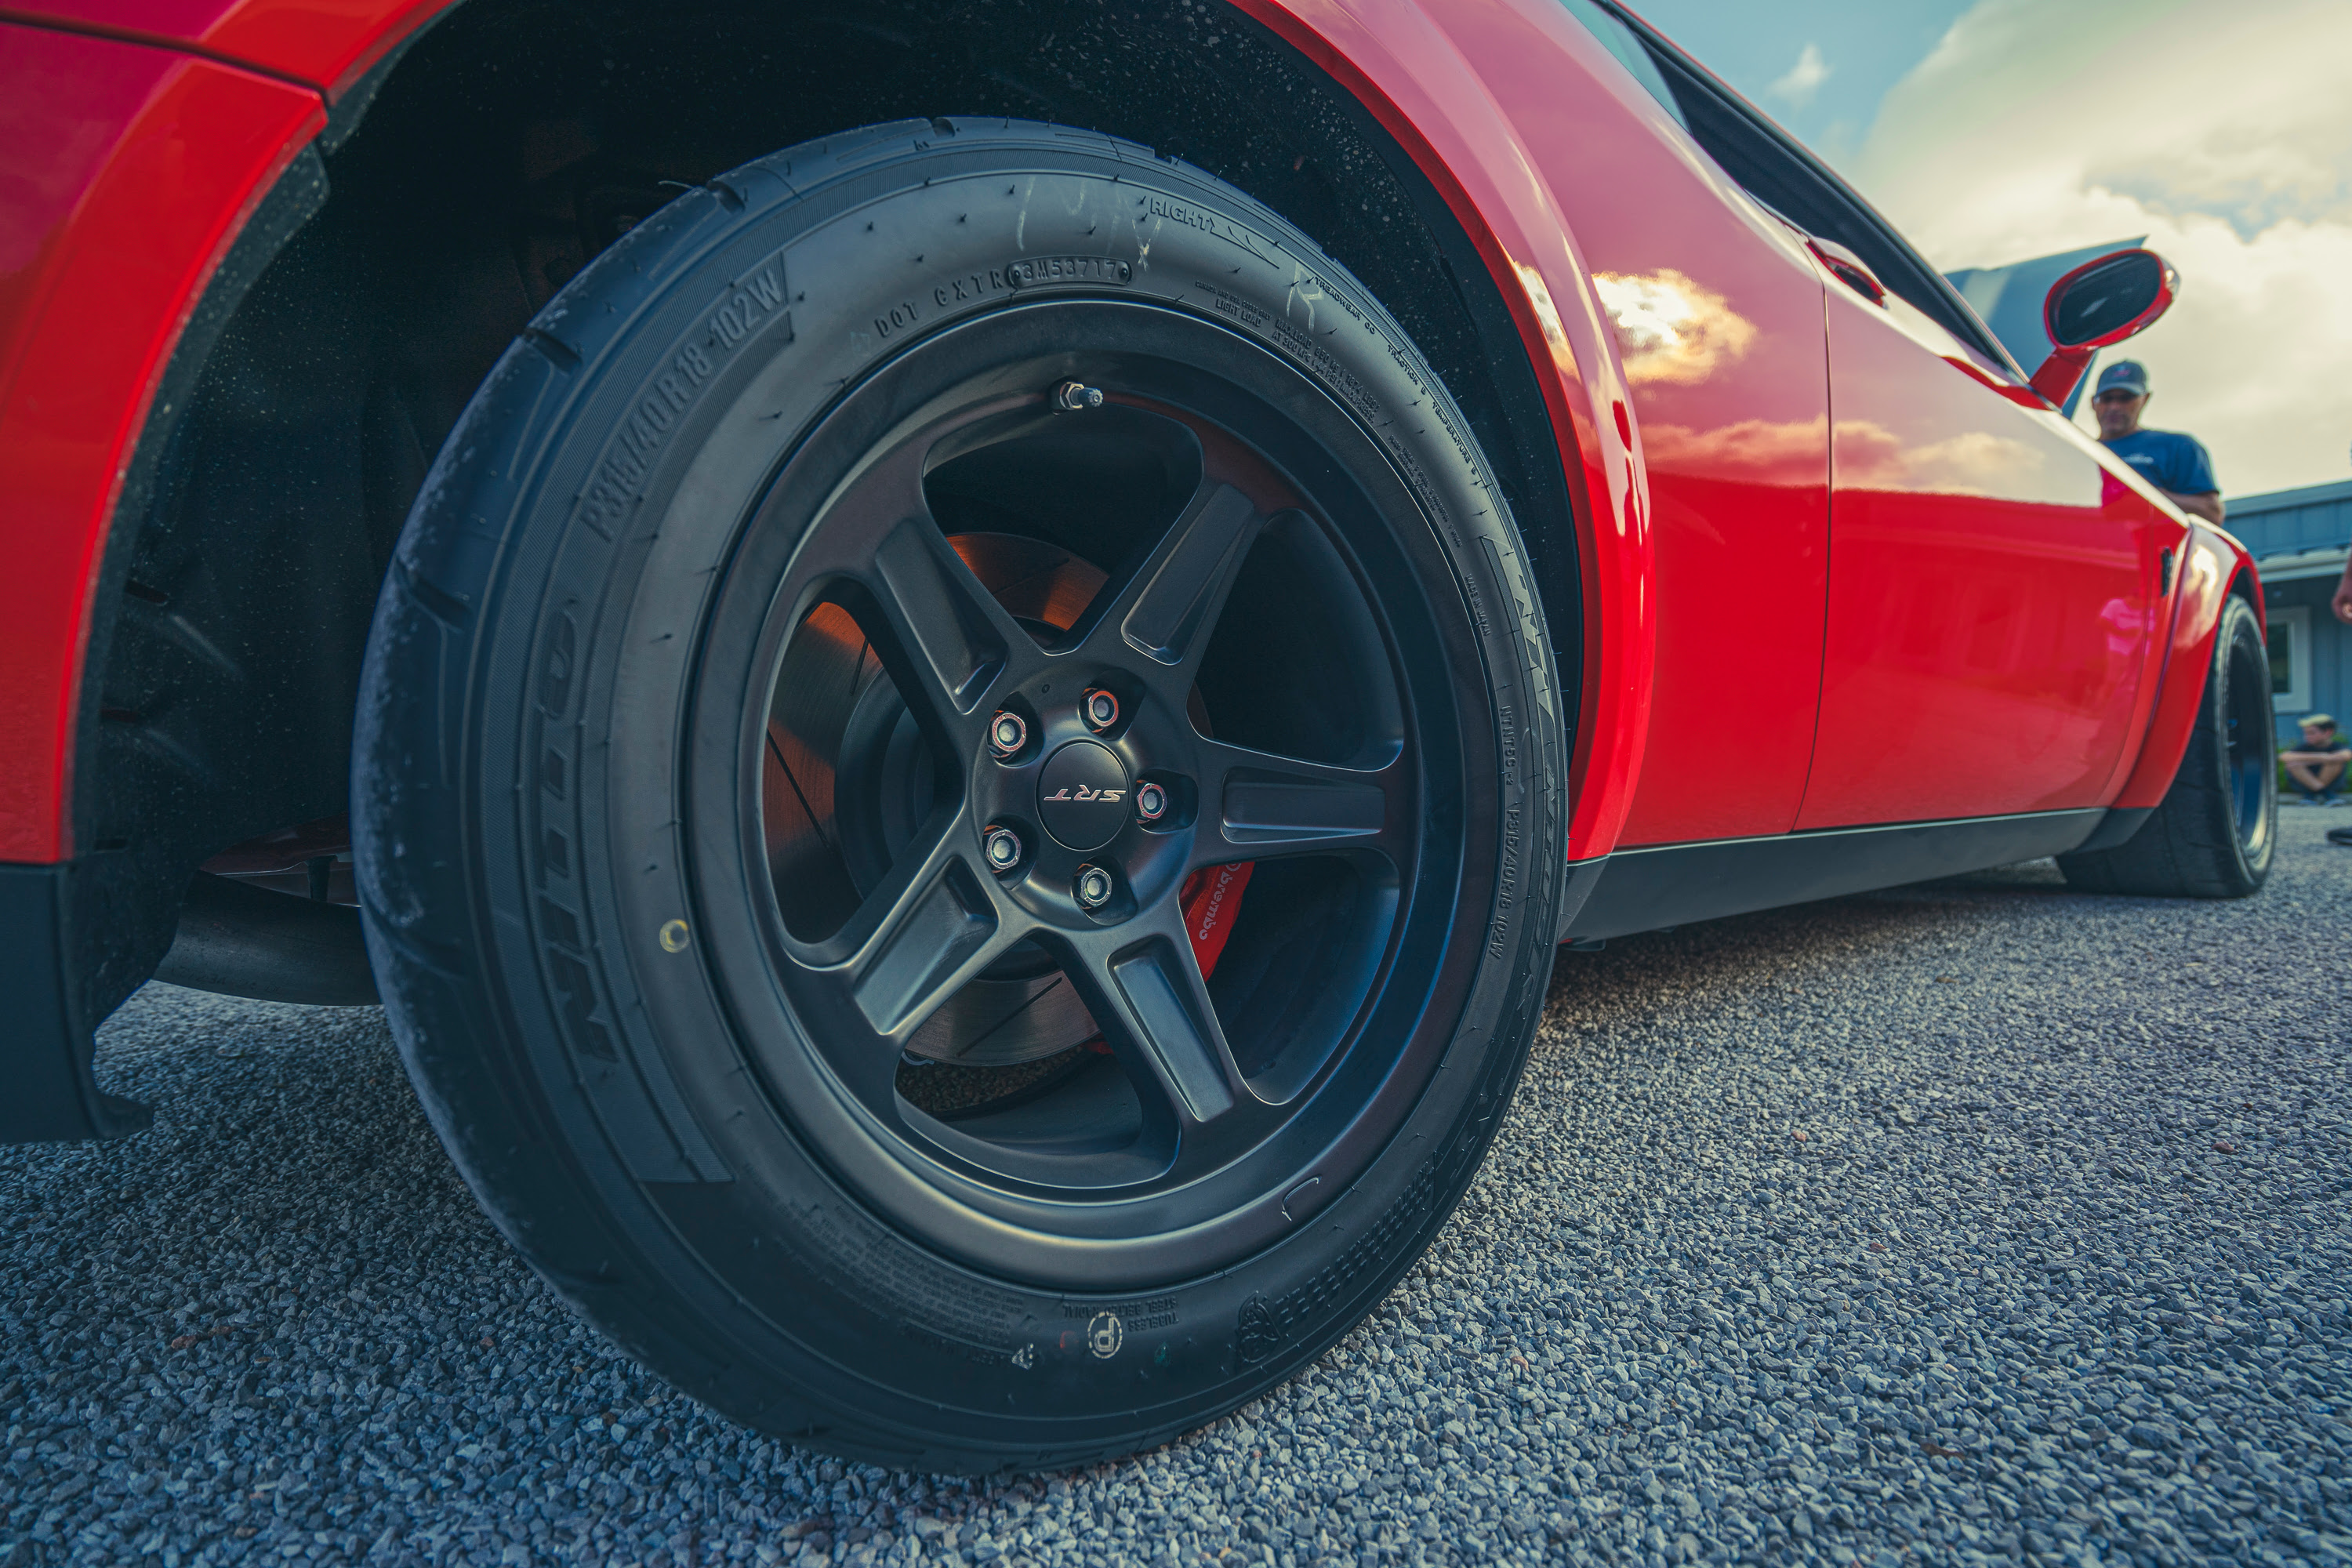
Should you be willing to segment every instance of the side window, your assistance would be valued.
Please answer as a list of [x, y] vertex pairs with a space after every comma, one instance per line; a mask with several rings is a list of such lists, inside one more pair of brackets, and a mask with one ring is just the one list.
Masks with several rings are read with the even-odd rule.
[[[1609, 0], [1561, 0], [1568, 9], [1671, 110], [1692, 136], [1740, 186], [1771, 212], [1811, 236], [1837, 242], [1855, 253], [1886, 289], [2000, 364], [2014, 363], [1939, 272], [1927, 264], [1863, 198], [1815, 157], [1649, 27]], [[1646, 72], [1625, 59], [1631, 50], [1648, 63]]]

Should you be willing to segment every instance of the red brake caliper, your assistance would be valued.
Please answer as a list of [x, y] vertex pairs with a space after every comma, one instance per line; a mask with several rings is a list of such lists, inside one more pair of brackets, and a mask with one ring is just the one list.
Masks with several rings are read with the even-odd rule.
[[1230, 937], [1241, 900], [1255, 866], [1246, 861], [1203, 868], [1190, 875], [1179, 894], [1187, 929], [1202, 978], [1212, 975]]

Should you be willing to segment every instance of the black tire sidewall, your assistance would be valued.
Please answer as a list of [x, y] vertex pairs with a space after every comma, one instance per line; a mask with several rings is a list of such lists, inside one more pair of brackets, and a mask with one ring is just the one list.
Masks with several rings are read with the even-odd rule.
[[[1517, 539], [1458, 413], [1377, 304], [1279, 220], [1207, 176], [1120, 143], [1045, 127], [932, 122], [865, 132], [766, 158], [665, 209], [575, 280], [501, 363], [445, 450], [403, 540], [372, 643], [353, 790], [363, 883], [388, 1007], [436, 1124], [494, 1217], [567, 1297], [688, 1391], [737, 1416], [863, 1457], [949, 1470], [1063, 1462], [1129, 1449], [1228, 1409], [1322, 1351], [1413, 1260], [1468, 1180], [1523, 1060], [1549, 971], [1564, 814], [1554, 677]], [[700, 629], [766, 477], [848, 386], [911, 341], [1014, 300], [1084, 292], [1156, 300], [1248, 335], [1308, 375], [1375, 437], [1427, 517], [1483, 665], [1497, 775], [1486, 927], [1448, 1054], [1388, 1150], [1296, 1232], [1235, 1268], [1120, 1298], [1038, 1290], [946, 1260], [881, 1224], [794, 1136], [738, 1055], [669, 1047], [732, 1028], [681, 824]], [[1148, 211], [1150, 250], [1088, 233], [1077, 195]], [[1107, 1314], [1120, 1320], [1118, 1353], [1097, 1356], [1088, 1331]], [[657, 934], [676, 918], [694, 933], [676, 952]]]

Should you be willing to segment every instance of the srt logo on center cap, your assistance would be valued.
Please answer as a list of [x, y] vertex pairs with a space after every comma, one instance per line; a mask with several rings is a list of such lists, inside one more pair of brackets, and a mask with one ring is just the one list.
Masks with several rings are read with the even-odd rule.
[[1127, 803], [1133, 787], [1123, 761], [1111, 749], [1094, 740], [1076, 740], [1065, 744], [1045, 762], [1035, 786], [1039, 821], [1055, 841], [1083, 854], [1110, 843], [1129, 824], [1131, 814]]

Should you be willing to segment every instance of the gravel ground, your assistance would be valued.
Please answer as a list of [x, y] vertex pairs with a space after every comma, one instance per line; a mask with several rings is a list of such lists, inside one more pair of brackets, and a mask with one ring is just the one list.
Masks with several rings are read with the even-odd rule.
[[2280, 870], [2261, 900], [2223, 905], [2076, 898], [2046, 864], [1636, 939], [1562, 959], [1535, 1061], [1496, 1154], [1426, 1264], [1314, 1373], [1222, 1425], [1134, 1462], [1048, 1479], [980, 1485], [838, 1466], [712, 1420], [574, 1323], [481, 1219], [417, 1112], [378, 1014], [265, 1007], [151, 987], [107, 1027], [101, 1075], [159, 1106], [156, 1130], [122, 1146], [0, 1150], [0, 1563], [907, 1562], [1726, 1561], [2352, 1562], [2351, 1057], [2345, 1021], [2352, 855], [2320, 842], [2336, 813], [2288, 811]]

